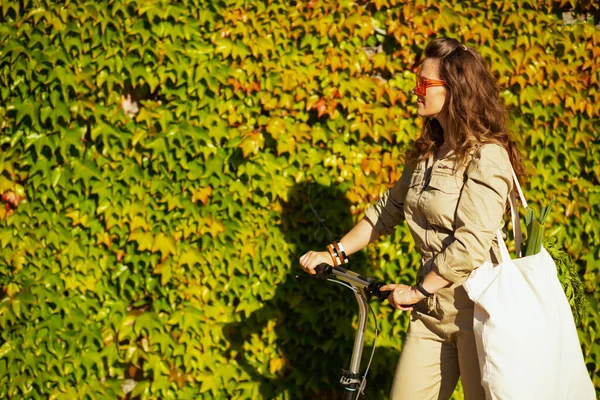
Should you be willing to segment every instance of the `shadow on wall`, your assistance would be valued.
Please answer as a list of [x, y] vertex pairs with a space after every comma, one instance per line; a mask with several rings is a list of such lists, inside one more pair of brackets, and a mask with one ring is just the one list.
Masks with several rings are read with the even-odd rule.
[[[292, 263], [282, 282], [278, 286], [274, 296], [260, 308], [239, 322], [227, 325], [224, 329], [231, 353], [253, 382], [259, 382], [261, 398], [266, 399], [282, 398], [305, 399], [340, 399], [339, 373], [341, 368], [348, 368], [351, 356], [355, 330], [350, 323], [359, 310], [354, 296], [349, 289], [329, 282], [312, 280], [296, 280], [296, 274], [304, 274], [297, 260], [308, 250], [324, 250], [326, 245], [341, 237], [353, 227], [355, 221], [350, 213], [350, 205], [344, 194], [334, 187], [327, 187], [314, 183], [304, 183], [296, 186], [288, 193], [288, 202], [283, 205], [281, 228], [287, 241], [295, 251], [291, 256]], [[245, 356], [244, 344], [249, 344], [252, 335], [259, 334], [269, 323], [274, 324], [275, 347], [282, 363], [278, 372], [260, 371], [260, 367]], [[371, 369], [375, 374], [369, 373], [369, 386], [373, 391], [377, 386], [386, 396], [391, 386], [391, 379], [399, 351], [386, 351], [380, 348]], [[364, 254], [360, 252], [353, 255], [348, 267], [355, 271], [364, 273], [368, 270]], [[370, 355], [371, 347], [365, 346], [362, 365], [365, 366]], [[368, 330], [373, 330], [370, 315]], [[379, 369], [382, 375], [376, 376]]]

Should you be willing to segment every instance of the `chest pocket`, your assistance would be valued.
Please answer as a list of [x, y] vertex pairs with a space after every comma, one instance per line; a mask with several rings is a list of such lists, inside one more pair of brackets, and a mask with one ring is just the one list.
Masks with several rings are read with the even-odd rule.
[[431, 172], [426, 186], [422, 206], [423, 212], [429, 222], [433, 225], [441, 227], [447, 230], [453, 230], [456, 210], [460, 196], [464, 181], [464, 169], [455, 171], [451, 168], [442, 164], [437, 164]]
[[424, 185], [425, 171], [424, 169], [415, 169], [412, 174], [410, 180], [409, 184], [409, 188], [421, 189]]
[[464, 181], [464, 170], [457, 171], [456, 174], [452, 174], [452, 170], [436, 167], [431, 173], [427, 187], [449, 194], [454, 194], [461, 192]]

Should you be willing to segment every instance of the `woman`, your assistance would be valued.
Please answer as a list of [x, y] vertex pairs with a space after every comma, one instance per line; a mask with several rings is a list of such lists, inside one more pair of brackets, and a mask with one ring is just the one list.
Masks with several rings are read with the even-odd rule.
[[390, 234], [398, 223], [406, 221], [422, 259], [415, 286], [395, 284], [386, 285], [382, 290], [393, 290], [388, 299], [391, 305], [401, 310], [412, 310], [410, 325], [397, 367], [391, 392], [391, 399], [449, 399], [461, 377], [466, 399], [485, 399], [485, 394], [480, 382], [480, 372], [472, 327], [474, 306], [462, 286], [472, 270], [488, 261], [498, 265], [500, 257], [495, 231], [504, 226], [503, 217], [509, 194], [513, 189], [511, 164], [517, 176], [523, 176], [523, 167], [519, 153], [509, 136], [505, 124], [507, 113], [500, 100], [498, 87], [485, 61], [477, 51], [449, 38], [436, 38], [427, 45], [415, 88], [418, 115], [426, 119], [421, 135], [408, 155], [402, 177], [378, 201], [367, 209], [364, 218], [338, 242], [328, 246], [328, 251], [308, 252], [300, 258], [300, 264], [307, 273], [314, 274], [314, 268], [321, 263], [338, 264], [384, 234]]

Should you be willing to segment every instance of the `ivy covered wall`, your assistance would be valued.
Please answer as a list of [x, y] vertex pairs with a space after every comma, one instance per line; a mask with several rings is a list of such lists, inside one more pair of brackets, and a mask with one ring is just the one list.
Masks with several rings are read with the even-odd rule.
[[[295, 281], [300, 254], [322, 247], [351, 228], [364, 209], [400, 177], [404, 153], [418, 135], [421, 123], [411, 91], [425, 45], [434, 36], [451, 36], [485, 55], [503, 90], [502, 97], [511, 108], [514, 135], [525, 157], [529, 176], [524, 188], [528, 199], [536, 205], [558, 197], [547, 229], [576, 259], [590, 299], [590, 312], [579, 331], [588, 368], [600, 389], [600, 319], [598, 311], [600, 272], [600, 90], [600, 12], [595, 2], [521, 0], [453, 1], [442, 0], [268, 1], [91, 1], [3, 0], [0, 6], [0, 187], [5, 205], [0, 210], [0, 398], [68, 399], [333, 398], [340, 368], [349, 362], [357, 309], [351, 292], [328, 284]], [[389, 282], [413, 283], [419, 258], [405, 225], [352, 258], [351, 268]], [[407, 314], [393, 312], [387, 304], [373, 304], [382, 328], [368, 382], [369, 398], [386, 398], [408, 321]], [[368, 330], [366, 351], [370, 351], [374, 331]]]

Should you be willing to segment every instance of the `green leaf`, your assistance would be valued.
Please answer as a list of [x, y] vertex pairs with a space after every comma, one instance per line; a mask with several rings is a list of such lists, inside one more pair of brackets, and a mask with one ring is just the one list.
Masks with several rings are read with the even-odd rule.
[[16, 119], [15, 121], [17, 125], [21, 123], [25, 117], [29, 117], [31, 123], [35, 122], [34, 115], [35, 117], [35, 107], [33, 103], [29, 102], [24, 102], [26, 103], [19, 104], [13, 107], [16, 111]]
[[52, 171], [52, 173], [51, 184], [54, 189], [57, 185], [60, 179], [62, 172], [62, 168], [58, 167]]
[[143, 399], [148, 398], [150, 395], [150, 382], [146, 381], [142, 381], [140, 382], [136, 382], [136, 385], [130, 394], [131, 398], [134, 398], [139, 397]]
[[13, 350], [12, 347], [9, 342], [5, 342], [1, 347], [0, 345], [0, 359], [2, 359], [3, 358]]

